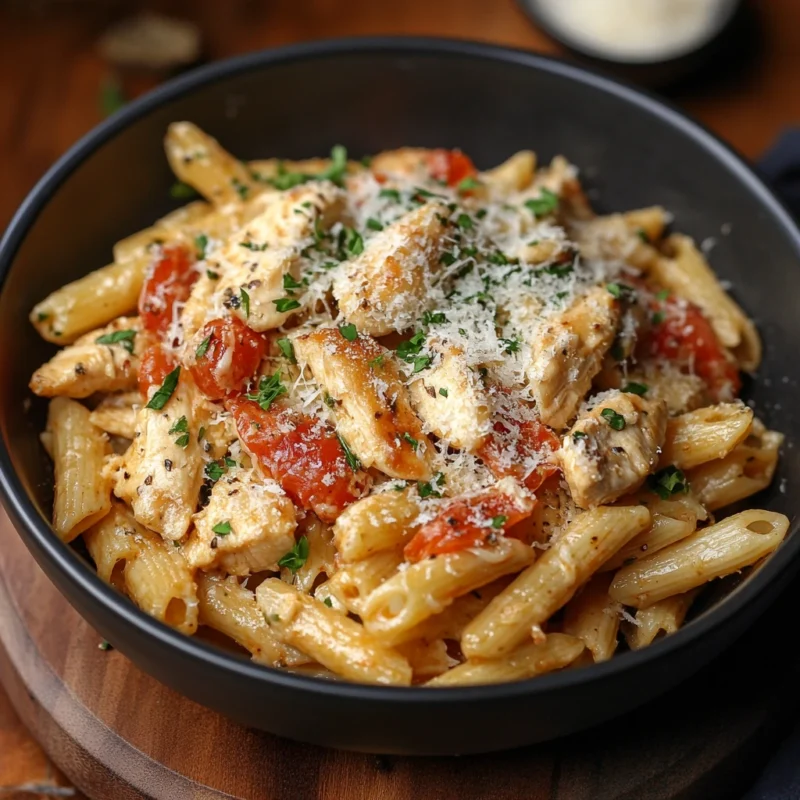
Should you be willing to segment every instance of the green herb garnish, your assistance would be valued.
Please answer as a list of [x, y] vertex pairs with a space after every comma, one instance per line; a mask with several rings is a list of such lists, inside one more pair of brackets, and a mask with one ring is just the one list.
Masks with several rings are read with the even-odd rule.
[[631, 393], [640, 396], [644, 396], [647, 392], [649, 387], [644, 384], [636, 382], [628, 382], [621, 390], [626, 393]]
[[540, 197], [527, 200], [524, 204], [532, 213], [536, 218], [552, 213], [558, 208], [559, 202], [558, 195], [546, 188], [542, 188]]
[[611, 408], [605, 408], [600, 412], [602, 417], [606, 419], [611, 428], [617, 431], [623, 430], [626, 426], [626, 422], [624, 417], [613, 409]]
[[360, 460], [358, 458], [352, 451], [344, 438], [337, 432], [337, 438], [344, 452], [346, 462], [353, 472], [357, 472], [361, 466]]
[[127, 329], [114, 332], [100, 336], [94, 342], [107, 345], [115, 344], [119, 344], [131, 354], [134, 352], [134, 340], [137, 332], [132, 329]]
[[284, 313], [298, 308], [301, 306], [300, 302], [293, 298], [284, 297], [271, 301], [275, 304], [277, 312]]
[[229, 535], [232, 531], [231, 525], [230, 521], [226, 520], [227, 521], [222, 521], [213, 526], [212, 531], [216, 534], [222, 536]]
[[351, 342], [356, 340], [358, 337], [358, 332], [355, 324], [350, 323], [350, 324], [341, 325], [338, 329], [343, 338]]
[[161, 386], [154, 394], [145, 407], [146, 409], [161, 410], [166, 405], [176, 388], [179, 380], [181, 368], [182, 367], [178, 366], [165, 377]]
[[294, 351], [293, 343], [287, 338], [282, 338], [277, 340], [277, 344], [283, 355], [285, 357], [293, 364], [297, 363]]
[[279, 559], [278, 565], [289, 569], [294, 574], [303, 567], [309, 557], [310, 547], [307, 537], [304, 534], [295, 544], [292, 549]]
[[683, 492], [688, 492], [689, 488], [688, 481], [683, 471], [672, 464], [651, 476], [648, 480], [648, 485], [651, 490], [658, 494], [661, 499], [668, 500], [672, 495]]
[[202, 341], [196, 350], [196, 358], [199, 359], [205, 355], [208, 350], [212, 337], [212, 335], [209, 335]]
[[263, 376], [259, 383], [258, 392], [245, 394], [246, 399], [254, 401], [264, 410], [268, 410], [272, 403], [280, 396], [287, 393], [287, 388], [282, 384], [280, 372], [277, 372], [268, 378]]

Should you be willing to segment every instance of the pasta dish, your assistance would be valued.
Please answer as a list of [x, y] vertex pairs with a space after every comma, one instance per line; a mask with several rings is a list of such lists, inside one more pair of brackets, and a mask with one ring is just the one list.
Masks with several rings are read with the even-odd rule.
[[179, 121], [168, 128], [165, 152], [178, 180], [171, 192], [188, 203], [114, 246], [113, 262], [54, 292], [32, 309], [31, 322], [46, 340], [64, 346], [30, 378], [33, 393], [51, 399], [42, 443], [54, 462], [54, 530], [65, 543], [82, 538], [100, 576], [144, 611], [187, 635], [207, 631], [263, 664], [314, 676], [369, 683], [439, 687], [511, 681], [610, 659], [619, 650], [642, 648], [678, 629], [707, 582], [757, 565], [778, 547], [789, 527], [785, 515], [732, 505], [769, 486], [783, 435], [768, 429], [739, 398], [740, 373], [756, 370], [762, 349], [754, 325], [725, 291], [691, 237], [667, 231], [670, 216], [659, 206], [600, 216], [592, 210], [574, 166], [561, 156], [544, 165], [528, 150], [485, 172], [458, 150], [403, 148], [355, 161], [338, 145], [327, 159], [240, 161], [193, 124]]

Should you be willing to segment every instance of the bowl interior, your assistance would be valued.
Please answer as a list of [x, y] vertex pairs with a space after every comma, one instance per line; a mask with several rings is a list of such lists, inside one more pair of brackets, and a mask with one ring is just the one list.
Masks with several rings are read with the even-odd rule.
[[[774, 484], [752, 503], [794, 516], [800, 483], [800, 454], [795, 444], [800, 431], [794, 346], [800, 340], [798, 235], [781, 207], [734, 155], [698, 127], [634, 91], [560, 63], [521, 53], [465, 44], [392, 41], [333, 45], [326, 52], [310, 54], [302, 47], [274, 57], [260, 53], [234, 62], [224, 70], [188, 77], [125, 110], [89, 138], [51, 173], [24, 207], [0, 255], [0, 274], [8, 266], [0, 302], [0, 425], [10, 467], [3, 476], [7, 489], [25, 494], [45, 521], [50, 517], [51, 473], [38, 439], [47, 404], [29, 395], [26, 383], [35, 367], [52, 355], [53, 347], [41, 341], [28, 321], [29, 309], [50, 291], [110, 261], [113, 242], [145, 226], [180, 203], [168, 196], [173, 179], [164, 156], [161, 140], [170, 121], [186, 119], [196, 122], [242, 159], [279, 155], [294, 158], [325, 154], [335, 142], [345, 144], [354, 156], [403, 145], [461, 147], [481, 167], [490, 167], [520, 148], [535, 149], [542, 162], [561, 152], [578, 165], [597, 209], [601, 212], [661, 204], [674, 214], [674, 227], [710, 247], [710, 262], [760, 328], [765, 342], [765, 359], [757, 379], [747, 386], [747, 396], [765, 423], [788, 436]], [[799, 549], [795, 534], [784, 547], [786, 559]]]

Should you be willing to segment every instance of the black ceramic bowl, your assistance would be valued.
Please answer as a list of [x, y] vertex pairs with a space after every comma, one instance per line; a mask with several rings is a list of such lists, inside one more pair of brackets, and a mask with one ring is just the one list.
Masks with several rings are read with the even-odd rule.
[[88, 621], [142, 669], [191, 698], [251, 726], [322, 745], [389, 753], [462, 753], [506, 748], [560, 736], [622, 713], [685, 679], [742, 633], [770, 603], [800, 565], [797, 523], [773, 559], [678, 633], [643, 651], [623, 654], [608, 663], [512, 684], [456, 689], [389, 688], [326, 682], [265, 668], [174, 632], [146, 616], [101, 582], [79, 552], [60, 543], [50, 528], [50, 471], [36, 436], [43, 426], [44, 403], [37, 401], [27, 410], [30, 371], [52, 353], [27, 321], [28, 310], [47, 293], [109, 260], [112, 243], [174, 207], [168, 191], [173, 181], [161, 148], [168, 122], [193, 119], [243, 159], [274, 154], [299, 158], [324, 153], [341, 141], [356, 155], [404, 145], [461, 147], [485, 168], [521, 148], [535, 148], [544, 159], [563, 152], [584, 169], [603, 209], [626, 209], [660, 202], [675, 213], [675, 227], [699, 238], [718, 237], [711, 261], [759, 324], [766, 343], [765, 362], [751, 396], [767, 423], [789, 435], [775, 486], [756, 501], [794, 518], [800, 486], [800, 450], [791, 447], [800, 430], [793, 370], [800, 331], [800, 235], [781, 205], [741, 159], [697, 124], [640, 92], [557, 61], [481, 44], [427, 40], [373, 39], [306, 44], [225, 61], [182, 77], [133, 104], [89, 134], [50, 170], [24, 203], [0, 246], [0, 384], [4, 388], [0, 405], [0, 484], [6, 505], [23, 539], [47, 574]]

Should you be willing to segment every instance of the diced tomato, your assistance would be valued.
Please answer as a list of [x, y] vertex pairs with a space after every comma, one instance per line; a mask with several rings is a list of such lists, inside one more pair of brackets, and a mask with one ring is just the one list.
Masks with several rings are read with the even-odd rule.
[[[503, 414], [493, 423], [493, 432], [489, 434], [476, 453], [482, 460], [496, 478], [513, 477], [523, 483], [528, 490], [534, 491], [549, 477], [558, 471], [558, 467], [547, 462], [547, 457], [560, 448], [560, 442], [555, 433], [537, 419], [516, 419], [523, 414]], [[530, 460], [543, 461], [529, 472]], [[506, 404], [509, 410], [513, 401], [509, 400]]]
[[432, 179], [443, 181], [449, 186], [456, 186], [465, 178], [477, 175], [477, 170], [469, 157], [458, 150], [435, 149], [427, 155], [428, 166]]
[[165, 377], [177, 366], [177, 362], [173, 356], [164, 350], [160, 344], [154, 344], [147, 348], [141, 358], [138, 374], [138, 386], [143, 397], [147, 399], [149, 390], [153, 386], [160, 386], [163, 382]]
[[365, 477], [363, 472], [355, 473], [348, 464], [344, 449], [332, 427], [300, 412], [274, 405], [265, 411], [255, 402], [242, 398], [228, 400], [226, 406], [234, 416], [239, 437], [250, 452], [296, 504], [312, 511], [324, 522], [333, 522], [345, 507], [360, 497], [363, 492]]
[[198, 351], [201, 353], [189, 369], [195, 382], [202, 392], [212, 400], [219, 400], [244, 390], [246, 381], [254, 376], [267, 351], [267, 343], [265, 337], [251, 329], [236, 316], [212, 320], [203, 328]]
[[415, 562], [431, 556], [456, 552], [465, 549], [490, 545], [506, 530], [532, 514], [532, 509], [523, 509], [514, 498], [495, 489], [489, 489], [470, 497], [457, 497], [447, 503], [435, 518], [421, 527], [404, 549], [404, 555], [408, 561]]
[[162, 249], [161, 257], [153, 265], [144, 282], [138, 304], [140, 315], [144, 329], [159, 333], [165, 333], [173, 319], [173, 308], [176, 302], [183, 302], [188, 298], [192, 285], [197, 277], [197, 272], [193, 269], [194, 257], [191, 250], [183, 246], [169, 246]]
[[716, 401], [729, 400], [738, 395], [741, 388], [741, 381], [738, 368], [728, 356], [716, 336], [710, 323], [697, 306], [687, 302], [681, 302], [671, 297], [663, 301], [654, 301], [653, 326], [645, 345], [650, 354], [675, 362], [681, 366], [686, 366], [705, 381], [712, 399]]

